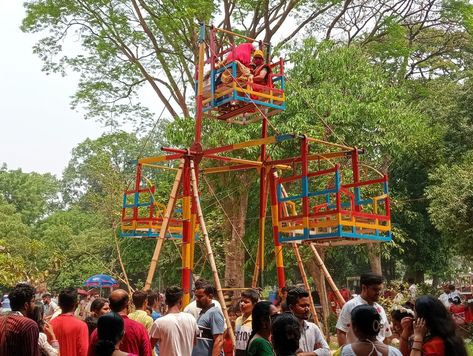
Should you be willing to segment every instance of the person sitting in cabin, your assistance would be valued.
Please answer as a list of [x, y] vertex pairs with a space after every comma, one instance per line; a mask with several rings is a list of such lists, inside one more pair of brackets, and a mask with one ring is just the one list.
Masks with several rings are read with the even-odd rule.
[[[223, 67], [232, 62], [236, 62], [237, 69], [236, 80], [240, 83], [245, 83], [251, 75], [250, 65], [253, 52], [257, 49], [257, 44], [246, 42], [248, 43], [243, 43], [236, 46], [233, 49], [224, 59], [215, 64], [214, 68], [216, 70]], [[216, 80], [216, 85], [218, 86], [222, 83], [227, 84], [231, 82], [233, 78], [232, 72], [232, 68], [228, 68], [220, 74]], [[210, 71], [204, 76], [204, 80], [208, 79], [210, 75]]]
[[264, 54], [262, 50], [256, 50], [253, 55], [252, 65], [254, 65], [254, 68], [252, 72], [252, 81], [257, 84], [267, 86], [268, 84], [269, 75], [271, 71], [271, 69], [269, 65], [265, 63]]

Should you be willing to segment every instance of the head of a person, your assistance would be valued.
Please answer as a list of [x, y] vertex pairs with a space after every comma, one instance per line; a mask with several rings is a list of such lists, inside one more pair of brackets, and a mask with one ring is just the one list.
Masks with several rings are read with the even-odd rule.
[[445, 355], [455, 355], [466, 356], [466, 352], [462, 338], [456, 334], [456, 325], [449, 311], [447, 310], [442, 302], [436, 298], [431, 296], [422, 296], [416, 299], [415, 308], [417, 318], [424, 318], [428, 331], [432, 337], [438, 336], [438, 337], [442, 338], [445, 344]]
[[456, 289], [454, 285], [450, 284], [449, 286], [448, 284], [448, 289], [450, 293], [455, 291], [455, 289]]
[[144, 291], [135, 291], [132, 295], [132, 300], [134, 305], [136, 309], [141, 310], [145, 310], [148, 304], [147, 303], [148, 294]]
[[112, 312], [118, 313], [122, 312], [126, 312], [128, 311], [129, 303], [129, 296], [127, 292], [125, 290], [121, 289], [117, 289], [112, 292], [109, 297], [109, 305]]
[[299, 340], [301, 336], [300, 324], [297, 318], [290, 313], [283, 313], [276, 316], [273, 321], [271, 327], [271, 338], [274, 350], [277, 356], [282, 356], [290, 354], [295, 354], [299, 347]]
[[196, 287], [195, 291], [195, 295], [196, 303], [197, 307], [204, 309], [208, 308], [212, 303], [214, 290], [213, 286], [209, 284], [205, 285], [204, 283], [203, 285], [199, 285], [199, 288]]
[[159, 294], [155, 292], [150, 292], [152, 293], [149, 293], [147, 298], [148, 304], [149, 307], [153, 310], [158, 310], [159, 308], [160, 301], [159, 296]]
[[31, 317], [33, 310], [35, 302], [35, 289], [31, 285], [24, 283], [18, 283], [8, 295], [10, 302], [10, 306], [13, 311], [18, 311], [26, 316]]
[[90, 310], [93, 315], [98, 318], [99, 317], [110, 312], [109, 300], [102, 298], [97, 298], [91, 303]]
[[360, 339], [366, 338], [369, 339], [374, 339], [378, 334], [381, 328], [381, 319], [380, 315], [374, 307], [370, 305], [364, 304], [356, 307], [352, 310], [351, 315], [351, 322], [353, 331], [356, 336]]
[[72, 288], [68, 288], [64, 290], [62, 290], [59, 294], [58, 299], [58, 303], [61, 309], [62, 313], [66, 313], [74, 311], [77, 306], [78, 301], [77, 297], [77, 293], [76, 289]]
[[51, 302], [51, 294], [49, 293], [44, 293], [42, 296], [42, 300], [44, 304], [45, 305], [49, 305]]
[[247, 316], [251, 314], [254, 306], [259, 300], [259, 294], [253, 289], [246, 289], [248, 290], [244, 290], [241, 294], [240, 303], [239, 303], [242, 314]]
[[252, 333], [255, 334], [257, 333], [261, 335], [267, 333], [269, 334], [271, 327], [271, 318], [273, 315], [277, 315], [277, 309], [271, 302], [267, 301], [260, 301], [254, 304], [252, 311]]
[[383, 276], [377, 274], [372, 272], [361, 274], [360, 279], [361, 292], [360, 295], [364, 300], [370, 304], [377, 302], [381, 294], [383, 287], [384, 280]]
[[253, 63], [257, 66], [262, 65], [264, 62], [264, 55], [263, 51], [258, 49], [259, 50], [255, 50], [253, 54]]
[[235, 322], [238, 316], [237, 313], [236, 307], [232, 306], [228, 309], [228, 315], [233, 328], [235, 327]]
[[442, 286], [443, 292], [447, 294], [450, 292], [447, 284], [446, 284]]
[[286, 301], [287, 306], [289, 310], [292, 314], [299, 319], [304, 320], [308, 320], [310, 313], [310, 305], [309, 294], [304, 288], [296, 287], [289, 290], [287, 294]]
[[31, 316], [31, 319], [35, 321], [37, 324], [40, 332], [43, 332], [45, 322], [44, 319], [44, 304], [40, 302], [35, 302]]
[[96, 355], [99, 356], [108, 356], [112, 355], [115, 350], [116, 346], [120, 343], [124, 335], [124, 322], [121, 316], [116, 313], [112, 312], [104, 315], [99, 318], [97, 322], [97, 332], [98, 340], [95, 347]]
[[172, 287], [168, 287], [165, 291], [165, 301], [166, 305], [170, 308], [176, 306], [178, 306], [180, 309], [182, 305], [183, 293], [184, 295], [183, 290], [181, 287], [177, 286], [170, 286]]
[[415, 283], [415, 279], [413, 277], [409, 277], [407, 280], [409, 284], [414, 284]]
[[453, 298], [449, 298], [449, 302], [455, 305], [459, 305], [461, 304], [461, 300], [459, 296], [454, 296]]
[[391, 318], [393, 325], [393, 330], [398, 333], [402, 332], [401, 320], [406, 317], [408, 317], [415, 318], [415, 314], [411, 306], [406, 304], [402, 305], [404, 306], [397, 307], [392, 310], [391, 314]]

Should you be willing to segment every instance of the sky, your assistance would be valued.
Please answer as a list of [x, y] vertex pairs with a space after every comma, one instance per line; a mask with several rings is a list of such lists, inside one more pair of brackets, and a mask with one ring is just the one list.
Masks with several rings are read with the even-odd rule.
[[77, 83], [77, 77], [71, 76], [47, 75], [41, 71], [42, 61], [33, 53], [32, 48], [39, 37], [31, 34], [23, 33], [19, 28], [25, 12], [21, 0], [0, 0], [0, 41], [2, 48], [0, 59], [0, 165], [6, 162], [8, 169], [21, 169], [25, 172], [52, 173], [60, 177], [70, 158], [72, 149], [88, 137], [93, 139], [99, 137], [105, 130], [100, 124], [84, 119], [82, 114], [70, 109], [70, 96], [74, 93]]

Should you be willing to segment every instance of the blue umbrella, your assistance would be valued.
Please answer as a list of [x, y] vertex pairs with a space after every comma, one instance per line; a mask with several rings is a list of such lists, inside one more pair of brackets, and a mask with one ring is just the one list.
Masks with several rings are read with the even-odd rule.
[[108, 275], [103, 274], [100, 274], [89, 277], [84, 283], [84, 286], [91, 287], [107, 288], [118, 287], [118, 283], [115, 279]]

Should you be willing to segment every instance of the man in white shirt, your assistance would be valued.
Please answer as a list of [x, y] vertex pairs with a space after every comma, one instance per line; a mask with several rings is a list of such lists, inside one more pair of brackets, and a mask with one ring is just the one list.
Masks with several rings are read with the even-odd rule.
[[380, 315], [381, 319], [381, 328], [378, 334], [377, 339], [382, 342], [388, 343], [389, 338], [392, 334], [386, 314], [383, 307], [377, 303], [378, 300], [383, 287], [384, 278], [380, 275], [371, 272], [360, 275], [361, 294], [347, 302], [343, 307], [340, 314], [336, 325], [337, 331], [337, 338], [339, 346], [342, 346], [354, 340], [354, 336], [351, 329], [351, 312], [357, 305], [368, 304], [374, 307]]
[[443, 293], [440, 295], [438, 299], [442, 302], [447, 309], [451, 308], [450, 307], [450, 302], [448, 301], [449, 297], [450, 289], [449, 291], [448, 285], [443, 285]]
[[54, 314], [58, 311], [59, 307], [52, 299], [52, 297], [50, 293], [44, 293], [42, 296], [42, 301], [44, 305], [44, 318], [47, 320], [51, 319], [53, 315]]
[[330, 349], [320, 329], [313, 323], [308, 321], [310, 310], [309, 294], [305, 289], [296, 287], [288, 291], [286, 299], [287, 306], [292, 314], [298, 319], [301, 329], [301, 336], [299, 340], [299, 350], [297, 354], [299, 356], [311, 356], [316, 355], [323, 356], [327, 356], [331, 355]]
[[196, 340], [196, 336], [199, 330], [197, 323], [194, 317], [188, 313], [180, 312], [182, 305], [183, 291], [181, 287], [174, 286], [166, 289], [165, 296], [165, 302], [168, 307], [168, 311], [166, 315], [155, 320], [150, 331], [151, 344], [153, 348], [158, 342], [161, 355], [172, 356], [191, 356], [194, 344]]

